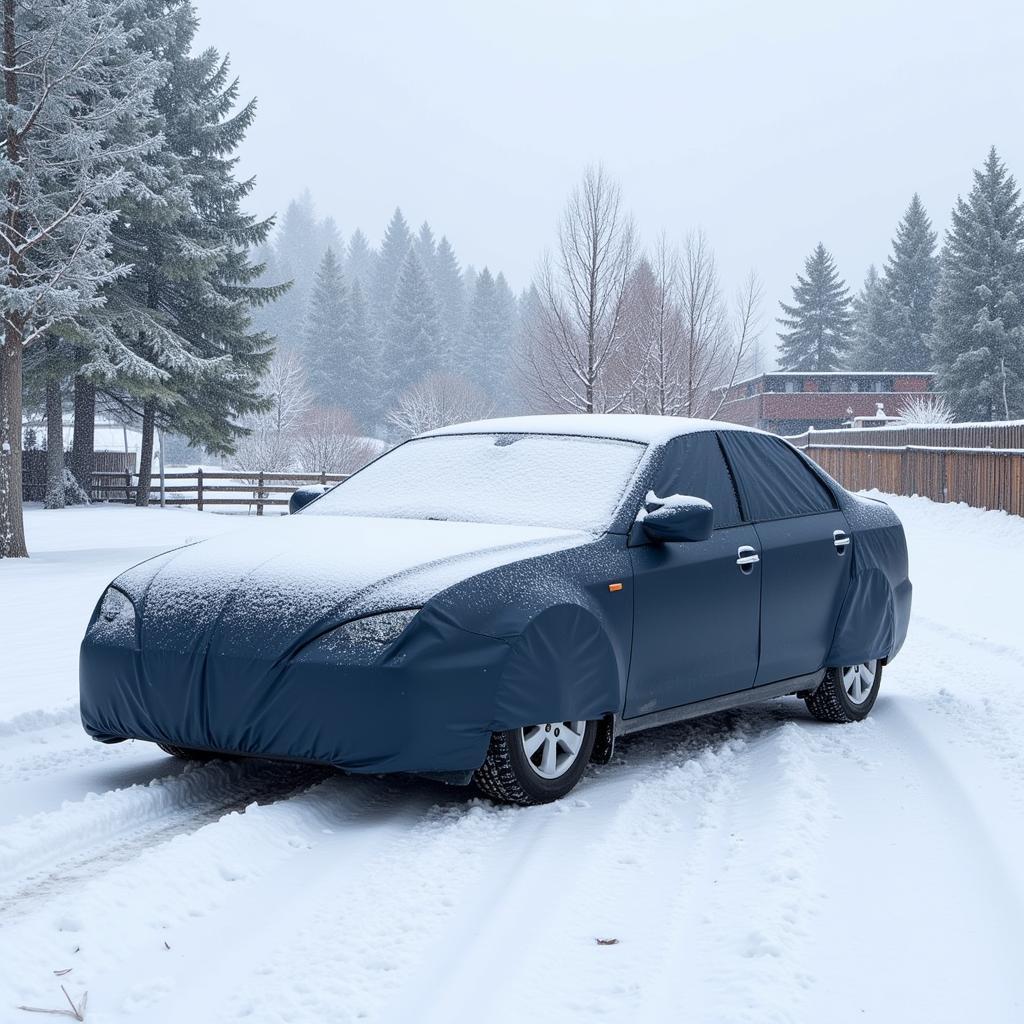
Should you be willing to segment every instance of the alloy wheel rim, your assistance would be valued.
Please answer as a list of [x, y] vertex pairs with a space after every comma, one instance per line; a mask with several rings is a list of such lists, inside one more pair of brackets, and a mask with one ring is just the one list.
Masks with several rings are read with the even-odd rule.
[[535, 774], [545, 779], [556, 779], [561, 777], [576, 763], [581, 749], [587, 721], [563, 721], [525, 727], [520, 730], [523, 747], [527, 762]]
[[870, 696], [874, 686], [877, 667], [877, 660], [870, 660], [857, 665], [844, 667], [842, 671], [843, 686], [849, 700], [855, 705], [862, 705]]

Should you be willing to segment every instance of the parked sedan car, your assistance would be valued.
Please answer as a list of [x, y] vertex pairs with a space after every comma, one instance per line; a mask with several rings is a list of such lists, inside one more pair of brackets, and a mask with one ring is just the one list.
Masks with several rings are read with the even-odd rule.
[[885, 666], [905, 641], [911, 601], [907, 551], [900, 521], [884, 502], [851, 495], [796, 449], [770, 434], [707, 421], [643, 416], [545, 416], [482, 421], [438, 430], [405, 442], [328, 492], [296, 493], [296, 513], [262, 527], [184, 547], [146, 561], [115, 579], [95, 608], [81, 650], [81, 711], [86, 731], [101, 742], [147, 739], [184, 758], [237, 754], [329, 764], [349, 771], [422, 773], [476, 786], [495, 799], [527, 805], [557, 799], [577, 785], [589, 761], [607, 762], [622, 734], [773, 697], [797, 693], [824, 722], [854, 722], [872, 710]]

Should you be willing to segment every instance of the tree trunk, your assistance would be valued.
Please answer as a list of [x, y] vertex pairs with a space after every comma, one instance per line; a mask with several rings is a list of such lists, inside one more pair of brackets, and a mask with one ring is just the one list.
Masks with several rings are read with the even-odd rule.
[[150, 498], [156, 403], [155, 399], [148, 399], [144, 405], [140, 459], [140, 464], [138, 470], [138, 484], [136, 492], [136, 506], [141, 507], [148, 506]]
[[[46, 484], [45, 505], [46, 509], [59, 509], [65, 507], [65, 471], [63, 429], [63, 403], [60, 377], [51, 361], [46, 380], [47, 458], [46, 469], [47, 480]], [[56, 347], [56, 340], [48, 335], [46, 342], [50, 362], [53, 358], [53, 351]]]
[[28, 557], [24, 528], [22, 500], [22, 331], [20, 318], [8, 314], [4, 341], [0, 343], [0, 557]]
[[90, 494], [94, 461], [95, 407], [95, 386], [93, 382], [80, 375], [74, 379], [74, 429], [71, 462], [72, 473], [87, 495]]
[[[27, 557], [22, 504], [22, 365], [25, 322], [23, 313], [5, 311], [2, 335], [0, 339], [0, 557]], [[21, 282], [21, 256], [13, 240], [22, 237], [20, 176], [13, 174], [7, 176], [7, 214], [4, 225], [3, 257], [5, 262], [5, 285], [15, 289]], [[18, 104], [18, 77], [15, 69], [19, 62], [16, 45], [14, 0], [3, 0], [3, 67], [4, 91], [8, 109], [13, 110]], [[7, 116], [5, 148], [7, 160], [11, 167], [19, 167], [20, 155], [14, 117]]]

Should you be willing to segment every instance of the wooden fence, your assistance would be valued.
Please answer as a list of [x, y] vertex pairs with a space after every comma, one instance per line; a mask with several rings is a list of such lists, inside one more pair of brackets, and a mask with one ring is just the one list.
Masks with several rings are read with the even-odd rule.
[[917, 446], [931, 448], [1010, 449], [1019, 450], [1024, 449], [1024, 421], [1005, 422], [882, 427], [854, 429], [816, 430], [786, 438], [798, 448], [823, 445], [887, 447], [900, 448], [907, 446]]
[[[202, 511], [209, 507], [233, 506], [262, 516], [265, 508], [287, 506], [289, 496], [299, 486], [314, 484], [324, 485], [347, 480], [347, 474], [276, 473], [241, 471], [208, 471], [200, 468], [194, 472], [165, 472], [162, 489], [158, 475], [153, 476], [149, 503], [170, 506], [193, 506]], [[91, 496], [92, 500], [135, 503], [139, 474], [124, 470], [119, 472], [95, 472], [92, 479]]]
[[[46, 469], [47, 451], [36, 448], [24, 450], [22, 454], [23, 501], [44, 501], [46, 492]], [[136, 456], [134, 452], [129, 453], [106, 451], [94, 452], [94, 470], [100, 473], [118, 473], [123, 476], [126, 471], [135, 472]], [[70, 453], [65, 453], [65, 463], [70, 457]]]
[[[980, 508], [1001, 509], [1014, 515], [1024, 515], [1024, 447], [1011, 449], [916, 446], [838, 445], [812, 443], [804, 447], [805, 453], [849, 490], [875, 489], [894, 494], [925, 496], [939, 502], [963, 502]], [[815, 442], [819, 432], [814, 432]]]

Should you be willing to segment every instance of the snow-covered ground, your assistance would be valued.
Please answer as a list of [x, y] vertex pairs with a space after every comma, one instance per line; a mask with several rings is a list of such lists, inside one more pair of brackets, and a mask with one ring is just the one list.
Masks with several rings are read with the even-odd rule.
[[75, 708], [77, 646], [97, 595], [120, 569], [175, 543], [229, 529], [264, 530], [269, 521], [113, 506], [27, 514], [32, 560], [0, 565], [0, 1023], [31, 1019], [17, 1004], [59, 1009], [88, 990], [87, 1022], [399, 1022], [528, 1021], [849, 1022], [1016, 1022], [1024, 1019], [1024, 656], [1020, 593], [1024, 567], [1024, 519], [893, 497], [908, 531], [916, 607], [906, 648], [887, 672], [873, 716], [857, 727], [814, 723], [797, 700], [778, 701], [630, 738], [562, 804], [532, 809], [504, 809], [435, 783], [338, 776], [315, 768], [246, 762], [184, 767], [145, 743], [100, 747], [80, 734]]

